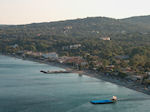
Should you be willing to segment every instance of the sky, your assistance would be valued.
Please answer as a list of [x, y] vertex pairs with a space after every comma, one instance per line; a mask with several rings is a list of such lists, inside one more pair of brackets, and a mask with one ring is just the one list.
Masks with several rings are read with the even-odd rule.
[[27, 24], [32, 23], [47, 22], [63, 20], [73, 19], [91, 17], [95, 17], [99, 16], [115, 18], [124, 18], [134, 16], [146, 15], [150, 15], [150, 0], [0, 0], [0, 24]]

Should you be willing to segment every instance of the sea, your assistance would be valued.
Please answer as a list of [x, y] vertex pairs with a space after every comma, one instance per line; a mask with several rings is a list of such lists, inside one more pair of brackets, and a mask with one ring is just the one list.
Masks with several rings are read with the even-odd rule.
[[[58, 67], [40, 63], [26, 60], [19, 59], [2, 55], [0, 55], [0, 112], [150, 112], [150, 96], [121, 86], [117, 85], [98, 79], [84, 75], [80, 75], [76, 73], [72, 73], [50, 74], [44, 74], [39, 71], [42, 70], [47, 70], [51, 71], [58, 70], [64, 70]], [[110, 99], [114, 95], [118, 97], [119, 101], [115, 103], [111, 104], [102, 104], [94, 105], [89, 102], [92, 100], [101, 100]]]

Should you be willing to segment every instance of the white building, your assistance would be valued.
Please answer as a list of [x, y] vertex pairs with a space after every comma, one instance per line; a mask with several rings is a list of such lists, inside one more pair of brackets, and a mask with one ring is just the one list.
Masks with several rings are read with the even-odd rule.
[[74, 45], [64, 46], [62, 48], [63, 50], [74, 49], [80, 48], [82, 45], [80, 44], [72, 44]]
[[73, 44], [75, 45], [70, 45], [70, 49], [74, 49], [75, 47], [75, 49], [81, 47], [81, 44]]
[[55, 52], [51, 52], [53, 53], [47, 53], [42, 55], [44, 58], [49, 59], [47, 58], [51, 59], [55, 59], [54, 60], [58, 59], [58, 54]]
[[111, 40], [111, 38], [109, 37], [102, 37], [99, 39], [104, 40]]

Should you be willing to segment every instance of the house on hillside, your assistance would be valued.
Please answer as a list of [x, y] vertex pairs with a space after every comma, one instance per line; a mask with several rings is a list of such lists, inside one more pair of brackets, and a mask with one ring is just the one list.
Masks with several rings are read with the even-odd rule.
[[27, 55], [36, 56], [37, 57], [42, 56], [42, 53], [40, 52], [26, 51], [25, 54]]
[[65, 50], [73, 49], [77, 49], [81, 47], [81, 44], [74, 44], [67, 46], [63, 46], [62, 49]]
[[70, 45], [70, 49], [76, 49], [82, 46], [80, 45], [82, 44], [73, 44], [75, 45]]
[[58, 58], [58, 54], [56, 52], [52, 52], [50, 53], [42, 54], [42, 57], [46, 59], [48, 59], [57, 60]]
[[104, 40], [111, 40], [111, 38], [109, 37], [102, 37], [99, 39]]

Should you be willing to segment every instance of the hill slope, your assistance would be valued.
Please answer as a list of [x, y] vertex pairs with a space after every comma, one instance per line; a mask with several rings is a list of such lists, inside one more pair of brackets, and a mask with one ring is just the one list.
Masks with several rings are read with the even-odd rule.
[[88, 18], [80, 19], [61, 21], [55, 22], [37, 23], [30, 24], [24, 25], [8, 25], [0, 26], [0, 37], [15, 37], [13, 38], [20, 37], [18, 38], [25, 37], [35, 37], [41, 35], [55, 35], [69, 37], [96, 37], [105, 36], [114, 35], [122, 33], [126, 33], [145, 32], [150, 32], [150, 28], [143, 25], [142, 26], [138, 26], [141, 24], [134, 24], [131, 22], [129, 21], [134, 21], [132, 18], [130, 19], [117, 20], [117, 19], [102, 17], [90, 17]]
[[150, 15], [148, 16], [137, 16], [123, 19], [120, 21], [126, 22], [131, 24], [135, 24], [143, 27], [148, 28], [150, 29]]

